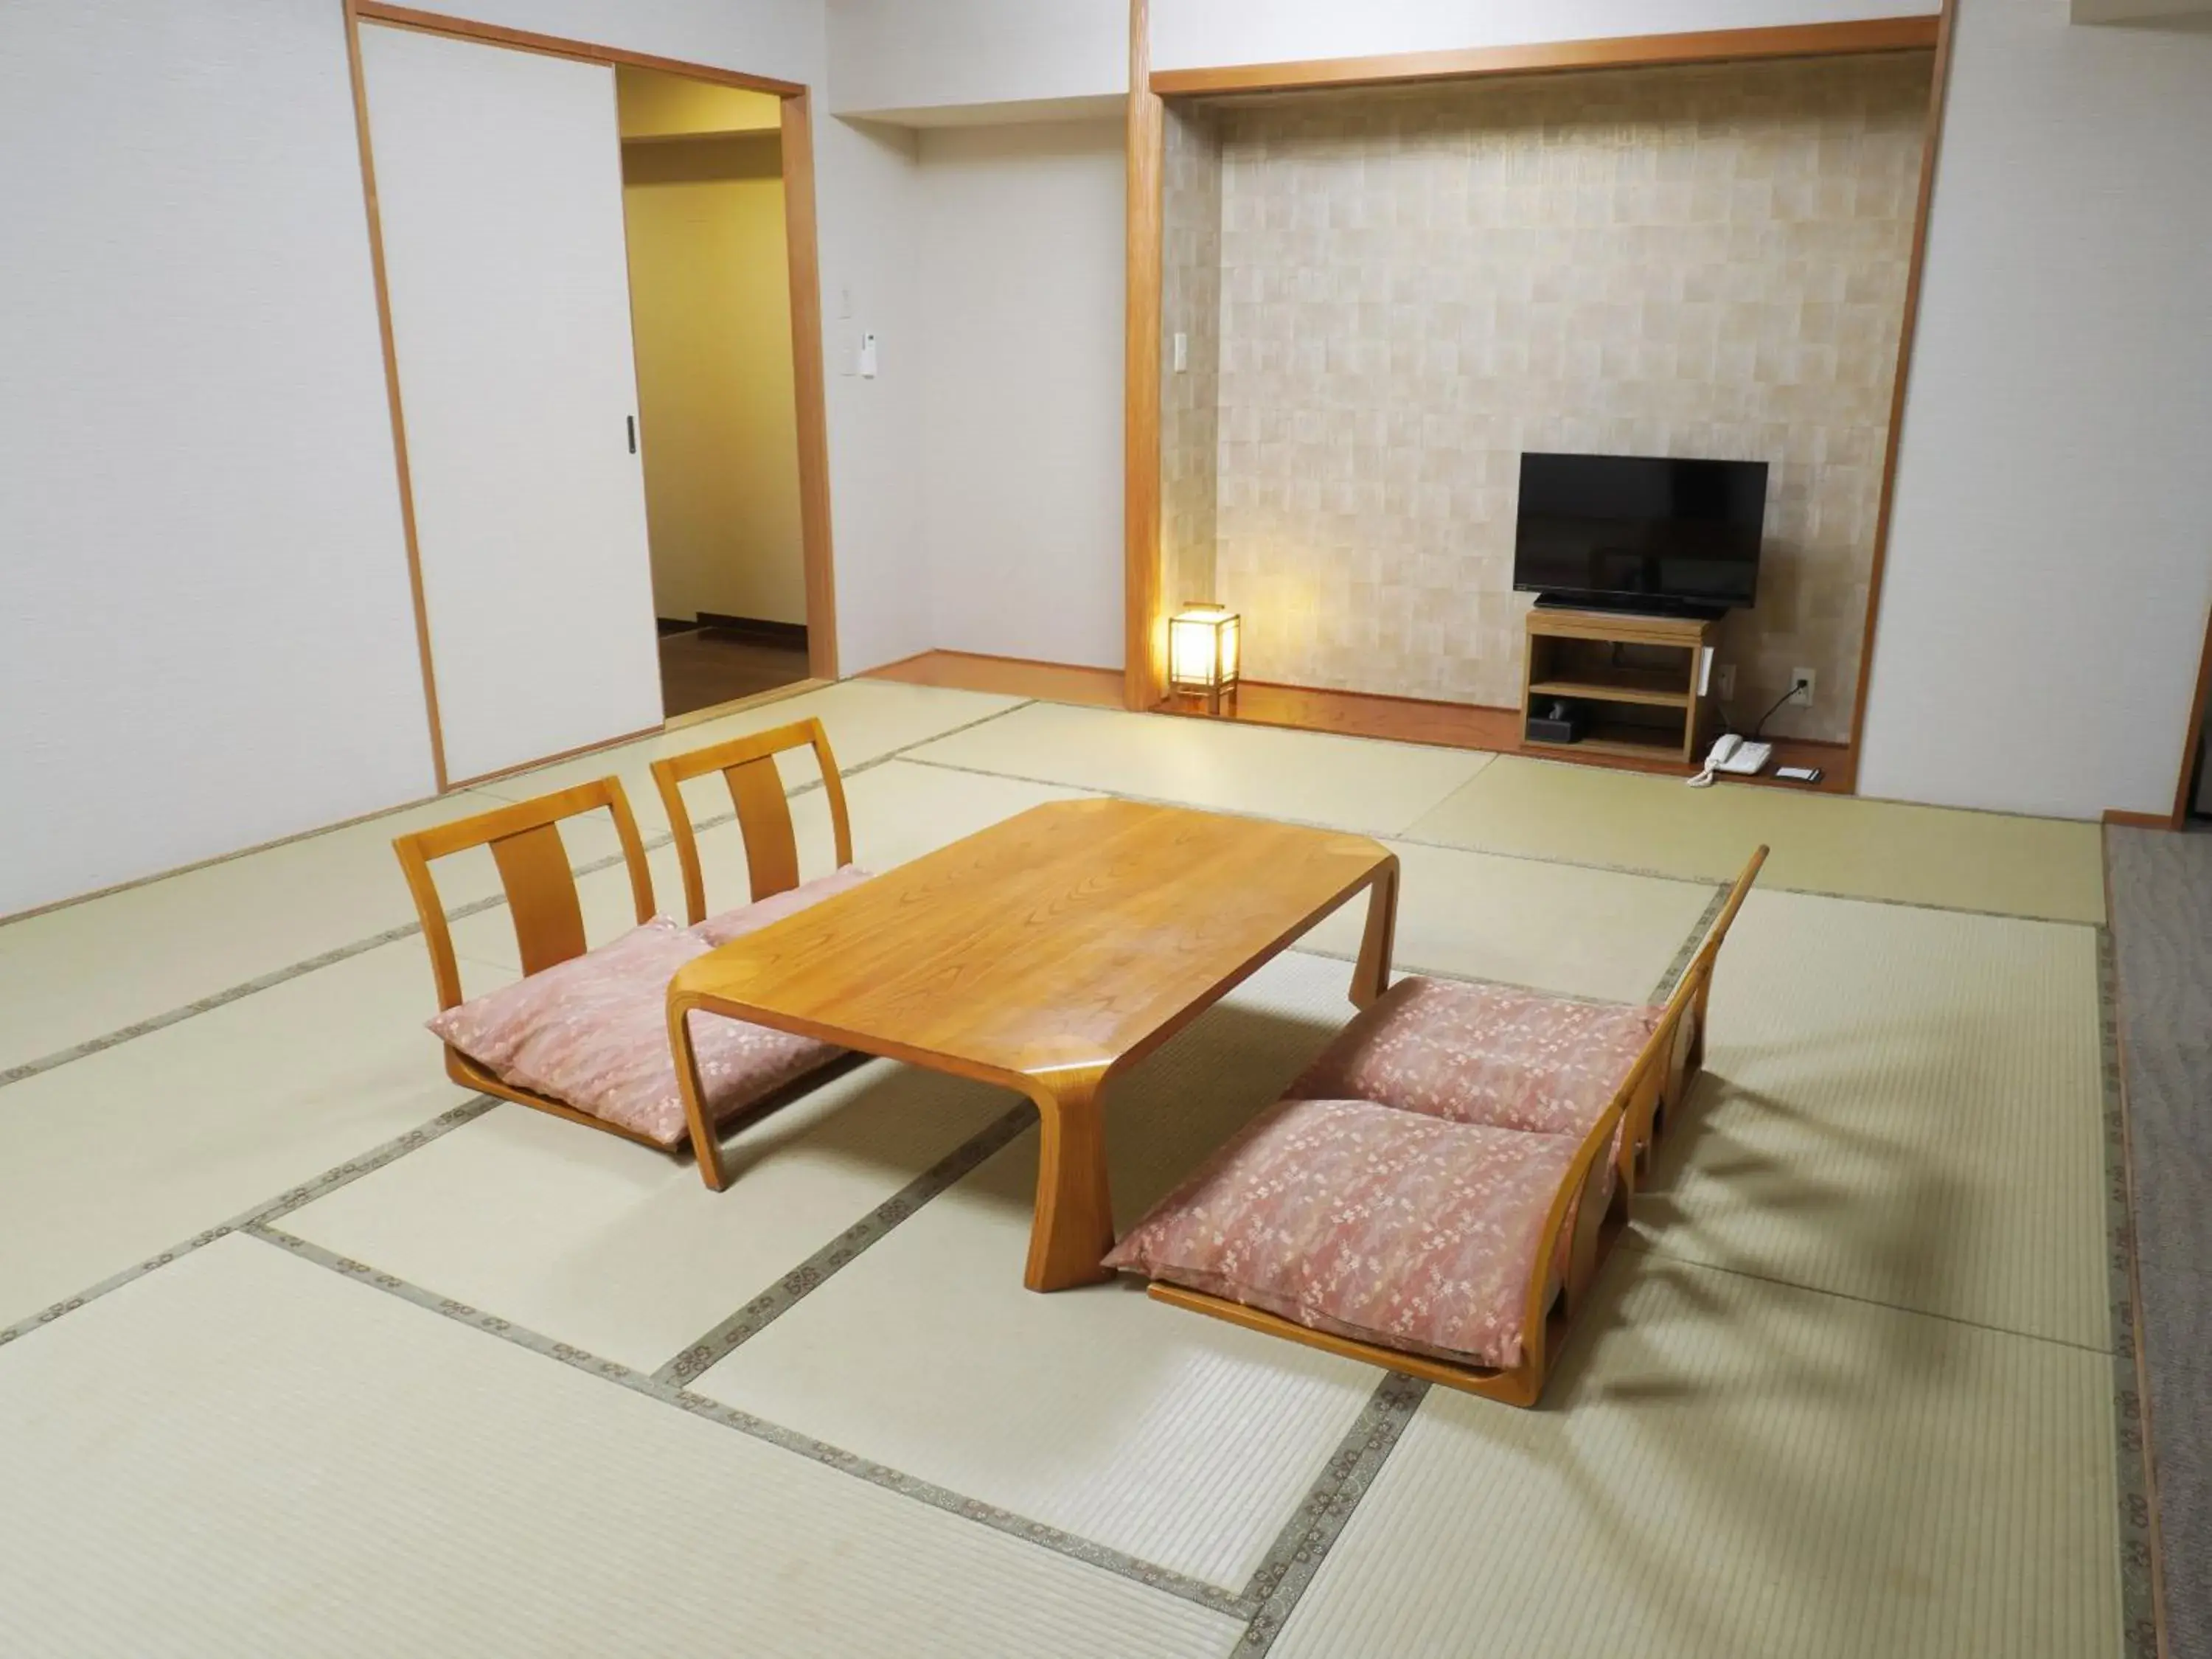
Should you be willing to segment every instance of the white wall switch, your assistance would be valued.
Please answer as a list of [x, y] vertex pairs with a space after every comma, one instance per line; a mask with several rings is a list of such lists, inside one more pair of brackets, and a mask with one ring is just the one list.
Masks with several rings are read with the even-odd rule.
[[1187, 371], [1188, 364], [1188, 335], [1182, 331], [1176, 331], [1172, 337], [1172, 371], [1180, 374]]
[[1814, 707], [1816, 678], [1815, 671], [1809, 667], [1798, 667], [1792, 670], [1792, 693], [1787, 700], [1788, 706], [1804, 708]]
[[876, 378], [878, 371], [878, 357], [877, 337], [874, 332], [864, 332], [860, 335], [858, 356], [859, 373], [862, 378]]
[[850, 284], [841, 284], [837, 290], [837, 304], [836, 317], [840, 319], [850, 319], [854, 315], [853, 295]]

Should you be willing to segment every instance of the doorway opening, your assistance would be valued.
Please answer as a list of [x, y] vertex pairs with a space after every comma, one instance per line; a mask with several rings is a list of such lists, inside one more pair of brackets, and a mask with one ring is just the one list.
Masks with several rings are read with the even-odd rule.
[[642, 467], [665, 714], [677, 718], [807, 678], [808, 620], [780, 98], [776, 96], [620, 64], [616, 82]]

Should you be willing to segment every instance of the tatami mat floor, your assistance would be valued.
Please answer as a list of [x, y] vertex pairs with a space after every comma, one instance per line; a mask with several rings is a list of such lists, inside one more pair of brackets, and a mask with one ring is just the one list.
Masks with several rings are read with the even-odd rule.
[[2116, 1653], [2120, 1638], [2110, 1372], [2096, 1355], [1669, 1261], [1645, 1261], [1609, 1275], [1589, 1341], [1571, 1346], [1547, 1411], [1513, 1414], [1445, 1390], [1431, 1391], [1293, 1616], [1275, 1653], [1312, 1659], [1352, 1653], [1443, 1659], [1479, 1652], [1555, 1656], [1942, 1656], [1953, 1659]]
[[2112, 1346], [2105, 1253], [2107, 1219], [2096, 937], [2084, 927], [1755, 891], [1729, 938], [1727, 971], [1716, 978], [1711, 1079], [1699, 1099], [1697, 1127], [1663, 1149], [1656, 1188], [1639, 1208], [1636, 1235], [1651, 1249], [1760, 1277], [2098, 1350]]
[[1764, 842], [1774, 849], [1765, 878], [1773, 886], [1858, 897], [2093, 923], [2105, 920], [2100, 846], [2097, 825], [1720, 783], [1703, 791], [1686, 788], [1679, 779], [1503, 756], [1407, 830], [1411, 836], [1454, 845], [1708, 879], [1730, 876], [1735, 848]]
[[321, 1270], [253, 1238], [234, 1236], [128, 1286], [14, 1348], [0, 1369], [0, 1420], [9, 1424], [9, 1501], [0, 1508], [0, 1566], [10, 1650], [17, 1653], [212, 1656], [738, 1653], [805, 1659], [834, 1654], [1219, 1655], [1238, 1637], [1234, 1620], [928, 1507]]
[[[1624, 780], [1531, 762], [861, 681], [827, 688], [0, 927], [0, 1647], [31, 1654], [732, 1652], [796, 1656], [1680, 1654], [2123, 1656], [2146, 1613], [2118, 1408], [2106, 1159], [2113, 1098], [2102, 937], [2076, 825]], [[876, 1060], [846, 1071], [732, 1141], [733, 1187], [711, 1194], [688, 1164], [454, 1089], [424, 1032], [430, 976], [387, 841], [394, 832], [608, 772], [622, 775], [649, 841], [665, 839], [649, 759], [813, 713], [846, 768], [859, 862], [884, 869], [1046, 799], [1107, 791], [1364, 830], [1390, 841], [1405, 867], [1397, 965], [1622, 1002], [1657, 994], [1755, 839], [1776, 853], [1720, 966], [1710, 1065], [1540, 1410], [1519, 1413], [1176, 1311], [1115, 1284], [1041, 1298], [1018, 1287], [1036, 1153], [1033, 1115], [1011, 1097]], [[1356, 921], [1334, 919], [1129, 1076], [1112, 1107], [1116, 1207], [1124, 1224], [1279, 1088], [1342, 1018]], [[513, 977], [514, 942], [485, 861], [448, 890], [472, 990]], [[806, 761], [786, 769], [806, 874], [831, 862], [825, 799]], [[630, 923], [626, 882], [611, 866], [582, 878], [595, 941]], [[717, 906], [743, 896], [738, 839], [726, 823], [703, 837]], [[611, 833], [569, 839], [579, 867], [608, 866]], [[665, 847], [653, 855], [663, 908], [681, 898]]]

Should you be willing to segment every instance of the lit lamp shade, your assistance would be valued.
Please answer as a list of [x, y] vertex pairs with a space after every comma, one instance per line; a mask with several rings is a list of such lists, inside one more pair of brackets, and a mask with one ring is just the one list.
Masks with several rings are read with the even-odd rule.
[[1222, 694], [1237, 687], [1239, 671], [1239, 615], [1217, 605], [1185, 605], [1169, 619], [1170, 687], [1176, 691], [1206, 695], [1217, 702]]

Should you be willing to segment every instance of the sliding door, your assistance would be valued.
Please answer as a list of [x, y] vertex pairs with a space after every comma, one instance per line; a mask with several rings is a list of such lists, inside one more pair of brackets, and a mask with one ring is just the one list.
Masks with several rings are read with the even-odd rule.
[[658, 725], [661, 708], [641, 473], [635, 439], [635, 398], [613, 73], [610, 68], [373, 24], [362, 27], [363, 69], [433, 665], [449, 775], [460, 781]]

